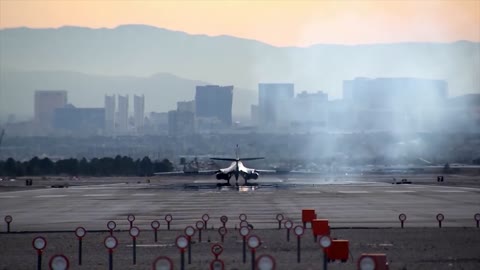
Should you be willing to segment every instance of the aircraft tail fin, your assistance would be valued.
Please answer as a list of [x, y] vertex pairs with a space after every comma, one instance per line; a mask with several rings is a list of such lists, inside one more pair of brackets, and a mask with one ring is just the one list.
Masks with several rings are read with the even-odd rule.
[[254, 160], [261, 160], [265, 158], [263, 157], [253, 157], [251, 158], [241, 158], [240, 160], [244, 161], [248, 161], [251, 160], [249, 161]]
[[209, 159], [214, 160], [229, 161], [237, 161], [237, 159], [233, 158], [211, 158]]

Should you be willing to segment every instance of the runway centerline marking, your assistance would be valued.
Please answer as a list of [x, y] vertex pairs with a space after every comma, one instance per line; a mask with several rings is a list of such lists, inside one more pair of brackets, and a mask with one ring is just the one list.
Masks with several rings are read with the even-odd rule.
[[69, 195], [37, 195], [39, 196], [35, 196], [35, 198], [57, 198], [66, 197]]
[[132, 194], [132, 196], [153, 196], [157, 194], [152, 193], [134, 193], [136, 194]]
[[444, 193], [464, 193], [468, 191], [460, 190], [431, 190], [431, 192]]
[[358, 190], [353, 190], [349, 191], [345, 190], [346, 191], [338, 191], [338, 193], [351, 194], [362, 194], [369, 193], [368, 191]]
[[414, 193], [417, 191], [411, 190], [387, 190], [384, 192], [391, 193]]
[[5, 198], [17, 198], [20, 196], [16, 196], [6, 195], [4, 196], [0, 196], [0, 199]]
[[100, 197], [113, 196], [113, 194], [86, 194], [81, 196], [88, 197]]

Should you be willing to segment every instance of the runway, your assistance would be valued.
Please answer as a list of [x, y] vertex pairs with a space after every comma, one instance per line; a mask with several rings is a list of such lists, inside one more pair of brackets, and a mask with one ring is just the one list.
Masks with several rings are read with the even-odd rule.
[[[332, 227], [399, 227], [398, 215], [404, 212], [407, 216], [406, 227], [434, 227], [439, 226], [435, 218], [438, 213], [445, 214], [444, 227], [475, 227], [474, 214], [480, 212], [480, 188], [474, 187], [417, 184], [411, 185], [393, 185], [389, 183], [373, 181], [346, 181], [335, 183], [325, 182], [321, 184], [303, 179], [273, 179], [261, 181], [259, 187], [221, 188], [213, 188], [209, 178], [193, 180], [189, 184], [170, 185], [123, 183], [99, 185], [73, 186], [66, 188], [51, 188], [4, 192], [0, 193], [1, 216], [12, 215], [13, 219], [11, 226], [13, 231], [38, 231], [73, 230], [78, 226], [83, 226], [89, 230], [105, 230], [107, 221], [114, 220], [117, 224], [117, 229], [128, 229], [127, 214], [136, 215], [135, 225], [144, 230], [151, 230], [150, 223], [154, 220], [160, 220], [162, 230], [166, 229], [165, 215], [170, 213], [173, 217], [171, 229], [182, 229], [195, 223], [205, 212], [211, 216], [207, 226], [218, 228], [221, 224], [219, 217], [225, 214], [229, 219], [227, 227], [232, 228], [239, 225], [238, 216], [242, 213], [246, 214], [250, 223], [256, 228], [277, 228], [276, 215], [281, 213], [296, 224], [301, 224], [301, 209], [306, 208], [315, 208], [319, 218], [328, 218]], [[5, 231], [5, 226], [1, 226], [1, 231]]]

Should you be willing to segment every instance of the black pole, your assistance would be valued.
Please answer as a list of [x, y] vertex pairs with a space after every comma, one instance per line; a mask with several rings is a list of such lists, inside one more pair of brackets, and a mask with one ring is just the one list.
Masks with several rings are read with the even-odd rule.
[[280, 231], [281, 227], [281, 221], [279, 219], [278, 224], [278, 228]]
[[442, 221], [438, 221], [439, 225], [439, 228], [442, 228]]
[[252, 249], [251, 254], [251, 269], [254, 270], [255, 270], [255, 249]]
[[185, 269], [184, 260], [184, 252], [182, 249], [181, 254], [181, 270], [184, 270]]
[[188, 264], [191, 264], [191, 239], [192, 238], [188, 237]]
[[202, 233], [201, 235], [202, 230], [200, 228], [199, 230], [199, 235], [198, 233], [199, 239], [199, 243], [202, 242]]
[[38, 252], [37, 269], [40, 270], [41, 270], [42, 258], [41, 251]]
[[246, 263], [246, 241], [244, 236], [243, 239], [243, 263]]
[[157, 235], [157, 231], [155, 228], [154, 233], [154, 239], [156, 243], [158, 239]]
[[224, 235], [221, 235], [221, 241], [223, 244], [224, 240]]
[[113, 231], [114, 230], [110, 229], [110, 236], [113, 236]]
[[317, 235], [314, 234], [313, 237], [314, 243], [318, 242], [317, 241]]
[[167, 222], [167, 229], [170, 230], [170, 222]]
[[130, 225], [130, 230], [133, 226], [133, 222], [131, 221], [129, 221]]
[[291, 241], [290, 240], [290, 229], [287, 229], [287, 242]]
[[324, 248], [323, 265], [323, 269], [326, 270], [327, 270], [328, 261], [327, 260], [327, 254]]
[[476, 227], [479, 228], [480, 226], [480, 222], [478, 219], [476, 222]]
[[134, 236], [133, 241], [133, 263], [135, 266], [136, 262], [136, 239]]
[[7, 233], [10, 233], [10, 223], [7, 223]]
[[204, 226], [205, 230], [209, 230], [208, 229], [207, 225], [208, 221], [204, 221]]
[[403, 230], [404, 226], [404, 221], [401, 221], [401, 227]]
[[109, 270], [113, 270], [113, 251], [111, 250], [109, 250]]
[[298, 235], [297, 240], [297, 263], [300, 263], [301, 259], [300, 249], [301, 241], [300, 243], [300, 238]]
[[82, 238], [79, 238], [79, 252], [78, 254], [79, 262], [78, 261], [79, 265], [82, 265]]

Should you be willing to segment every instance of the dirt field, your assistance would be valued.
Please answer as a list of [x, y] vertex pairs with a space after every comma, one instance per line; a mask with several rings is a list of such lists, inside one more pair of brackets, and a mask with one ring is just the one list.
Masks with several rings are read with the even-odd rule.
[[[442, 269], [480, 270], [480, 229], [472, 228], [406, 228], [404, 229], [332, 229], [332, 237], [349, 240], [351, 255], [347, 263], [336, 262], [329, 264], [328, 269], [356, 269], [356, 262], [361, 253], [386, 253], [391, 269], [409, 270]], [[48, 269], [48, 259], [54, 254], [63, 253], [70, 259], [72, 269], [108, 269], [108, 254], [102, 240], [109, 234], [105, 232], [89, 232], [83, 240], [83, 265], [78, 267], [78, 242], [73, 232], [69, 233], [44, 233], [0, 234], [0, 270], [35, 269], [37, 260], [36, 252], [32, 247], [32, 239], [37, 236], [44, 236], [48, 243], [43, 256], [43, 269]], [[119, 240], [119, 245], [113, 255], [114, 269], [151, 269], [151, 265], [157, 255], [169, 256], [174, 261], [175, 269], [180, 269], [180, 254], [174, 243], [174, 238], [183, 232], [177, 231], [159, 231], [159, 242], [154, 243], [153, 231], [142, 231], [137, 241], [137, 265], [132, 265], [132, 241], [127, 232], [115, 232], [114, 234]], [[311, 231], [307, 230], [301, 241], [302, 251], [300, 265], [296, 261], [296, 238], [292, 233], [290, 242], [286, 242], [286, 230], [255, 230], [253, 233], [261, 238], [262, 244], [256, 255], [269, 254], [276, 258], [277, 269], [303, 269], [322, 269], [323, 256], [318, 244], [314, 243]], [[202, 233], [202, 243], [198, 243], [198, 235], [193, 236], [192, 253], [192, 264], [185, 263], [185, 269], [208, 269], [213, 256], [210, 252], [211, 245], [220, 240], [218, 233], [210, 230]], [[247, 253], [247, 263], [242, 263], [242, 240], [237, 230], [230, 229], [223, 245], [224, 251], [220, 258], [225, 261], [226, 269], [251, 269], [250, 253]]]

